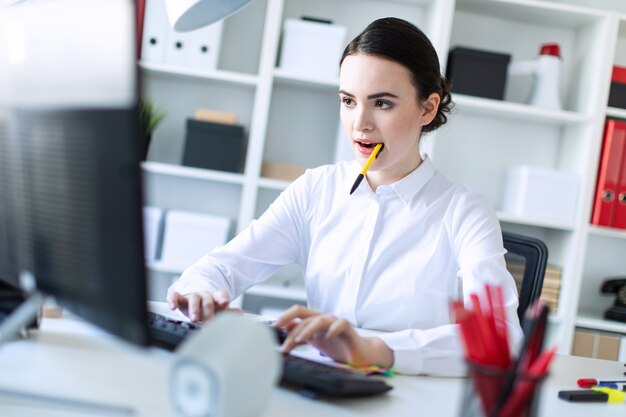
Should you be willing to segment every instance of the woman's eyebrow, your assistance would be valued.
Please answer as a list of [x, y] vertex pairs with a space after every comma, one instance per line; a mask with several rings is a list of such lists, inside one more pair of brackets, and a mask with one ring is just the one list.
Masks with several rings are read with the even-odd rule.
[[[375, 99], [385, 97], [398, 98], [398, 96], [394, 94], [387, 92], [382, 92], [373, 94], [367, 96], [368, 99]], [[339, 90], [338, 94], [342, 94], [353, 98], [356, 97], [352, 94], [344, 90]]]

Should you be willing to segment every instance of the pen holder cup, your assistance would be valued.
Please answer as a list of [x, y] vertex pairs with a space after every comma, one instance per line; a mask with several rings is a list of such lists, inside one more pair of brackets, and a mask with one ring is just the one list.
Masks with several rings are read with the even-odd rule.
[[468, 362], [468, 369], [469, 377], [466, 381], [463, 391], [462, 407], [459, 416], [464, 417], [536, 417], [539, 402], [540, 390], [547, 373], [539, 377], [524, 374], [518, 375], [511, 391], [506, 397], [506, 401], [501, 405], [498, 411], [496, 411], [501, 393], [506, 386], [506, 381], [510, 378], [507, 371], [494, 367]]

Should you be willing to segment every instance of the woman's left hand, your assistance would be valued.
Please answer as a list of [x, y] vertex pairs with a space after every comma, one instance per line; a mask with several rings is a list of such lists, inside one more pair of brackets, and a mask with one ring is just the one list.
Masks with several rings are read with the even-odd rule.
[[318, 312], [302, 306], [297, 305], [292, 307], [282, 314], [275, 324], [276, 327], [284, 327], [289, 334], [281, 348], [282, 353], [288, 353], [298, 345], [309, 343], [321, 352], [337, 361], [357, 366], [368, 365], [376, 365], [387, 368], [391, 367], [393, 363], [393, 352], [382, 340], [376, 337], [363, 337], [357, 334], [348, 321], [331, 315]]

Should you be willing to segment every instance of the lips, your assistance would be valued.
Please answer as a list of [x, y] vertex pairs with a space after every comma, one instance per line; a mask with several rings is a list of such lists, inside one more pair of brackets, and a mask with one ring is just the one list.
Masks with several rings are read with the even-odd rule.
[[355, 141], [360, 147], [369, 148], [367, 149], [372, 149], [380, 142], [375, 142], [362, 140], [355, 140]]
[[382, 142], [377, 142], [366, 140], [354, 140], [355, 144], [356, 142], [358, 152], [367, 157], [368, 156], [374, 151], [375, 146]]

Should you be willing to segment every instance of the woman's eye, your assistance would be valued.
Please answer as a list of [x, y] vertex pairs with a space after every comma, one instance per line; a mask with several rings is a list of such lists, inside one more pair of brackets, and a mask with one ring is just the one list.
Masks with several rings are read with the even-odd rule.
[[346, 97], [345, 97], [341, 99], [342, 103], [347, 106], [352, 106], [354, 103], [353, 99]]
[[391, 108], [391, 103], [388, 102], [383, 100], [377, 100], [376, 103], [376, 107], [380, 108], [384, 110]]

